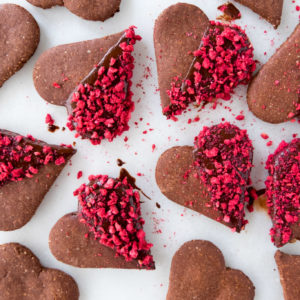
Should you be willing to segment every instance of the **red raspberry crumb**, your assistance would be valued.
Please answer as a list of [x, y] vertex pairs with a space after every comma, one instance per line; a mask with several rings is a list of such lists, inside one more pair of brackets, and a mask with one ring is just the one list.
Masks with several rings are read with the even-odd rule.
[[261, 133], [261, 137], [264, 139], [268, 139], [269, 138], [268, 134], [264, 133]]
[[78, 171], [77, 175], [77, 179], [80, 179], [82, 177], [83, 173], [82, 171]]

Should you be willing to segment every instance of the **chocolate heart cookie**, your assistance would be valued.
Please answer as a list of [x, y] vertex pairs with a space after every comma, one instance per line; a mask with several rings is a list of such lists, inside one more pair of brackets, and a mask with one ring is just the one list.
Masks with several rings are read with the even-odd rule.
[[[65, 105], [69, 114], [69, 121], [67, 125], [70, 130], [77, 130], [76, 137], [80, 136], [85, 139], [90, 139], [92, 144], [100, 144], [103, 139], [110, 141], [129, 129], [128, 123], [135, 105], [132, 100], [131, 81], [134, 64], [134, 59], [132, 55], [136, 41], [142, 39], [134, 31], [134, 27], [129, 27], [125, 32], [102, 39], [60, 46], [51, 49], [45, 52], [36, 63], [33, 75], [36, 89], [45, 100], [58, 105]], [[95, 66], [99, 58], [100, 62]]]
[[275, 255], [275, 259], [277, 264], [279, 273], [280, 273], [280, 278], [281, 284], [283, 288], [284, 298], [286, 300], [291, 300], [300, 299], [300, 255], [289, 255], [284, 253], [278, 250]]
[[247, 84], [256, 66], [253, 57], [253, 48], [245, 32], [239, 27], [235, 25], [228, 25], [213, 21], [209, 22], [206, 16], [197, 6], [180, 3], [167, 8], [156, 20], [154, 31], [154, 40], [163, 113], [169, 118], [177, 121], [176, 115], [180, 115], [192, 103], [202, 106], [209, 102], [213, 102], [217, 99], [229, 100], [234, 89], [239, 84]]
[[150, 250], [152, 244], [147, 243], [145, 239], [145, 233], [143, 229], [144, 220], [141, 216], [140, 197], [139, 193], [134, 184], [127, 175], [117, 179], [111, 178], [106, 175], [89, 176], [90, 181], [88, 185], [84, 184], [73, 193], [78, 197], [79, 205], [79, 209], [77, 213], [68, 214], [60, 219], [51, 230], [49, 240], [50, 250], [57, 259], [65, 263], [82, 268], [133, 268], [154, 269], [155, 265]]
[[170, 275], [170, 283], [166, 300], [191, 300], [195, 299], [200, 300], [250, 300], [254, 299], [255, 289], [251, 281], [243, 272], [226, 267], [222, 253], [215, 245], [208, 241], [198, 240], [194, 240], [184, 244], [175, 254], [172, 260]]
[[55, 299], [72, 300], [79, 299], [79, 292], [77, 284], [71, 276], [59, 270], [46, 268], [41, 265], [37, 257], [26, 247], [16, 243], [5, 244], [0, 245], [0, 298], [3, 300], [17, 300], [21, 299], [36, 300], [51, 300]]
[[248, 7], [256, 13], [263, 17], [265, 19], [274, 26], [275, 30], [280, 25], [283, 6], [283, 0], [254, 0], [256, 1], [250, 0], [234, 0]]
[[1, 37], [0, 44], [0, 55], [1, 59], [0, 70], [0, 88], [5, 81], [22, 68], [25, 63], [29, 60], [34, 53], [39, 43], [40, 37], [40, 32], [38, 24], [30, 13], [21, 6], [13, 4], [0, 4], [0, 33]]
[[8, 231], [17, 229], [25, 225], [32, 217], [48, 191], [66, 164], [76, 151], [71, 148], [63, 146], [49, 145], [44, 142], [36, 140], [31, 136], [26, 137], [4, 130], [0, 130], [0, 230]]
[[82, 18], [87, 20], [100, 21], [104, 21], [109, 18], [113, 17], [115, 13], [119, 11], [121, 0], [26, 0], [34, 5], [45, 9], [50, 8], [57, 5], [64, 6], [70, 11], [76, 15]]
[[300, 25], [298, 25], [290, 37], [282, 45], [262, 68], [253, 79], [248, 88], [247, 99], [249, 108], [254, 114], [256, 116], [266, 122], [273, 123], [279, 123], [284, 122], [299, 116], [300, 114]]
[[195, 139], [195, 147], [186, 146], [180, 147], [173, 147], [162, 154], [157, 163], [156, 170], [156, 180], [159, 187], [164, 195], [171, 200], [179, 204], [192, 209], [229, 227], [234, 231], [240, 232], [248, 222], [245, 219], [245, 206], [249, 201], [249, 196], [247, 190], [250, 180], [250, 172], [252, 167], [253, 151], [252, 143], [249, 139], [246, 130], [242, 130], [235, 126], [229, 123], [223, 123], [209, 128], [205, 127]]
[[272, 219], [273, 225], [270, 234], [272, 238], [272, 241], [278, 248], [295, 239], [300, 239], [300, 224], [299, 220], [300, 214], [300, 138], [291, 141], [289, 144], [284, 141], [280, 144], [274, 154], [270, 155], [267, 161], [266, 166], [269, 172], [269, 175], [266, 182], [266, 186], [267, 204], [269, 208], [269, 213]]

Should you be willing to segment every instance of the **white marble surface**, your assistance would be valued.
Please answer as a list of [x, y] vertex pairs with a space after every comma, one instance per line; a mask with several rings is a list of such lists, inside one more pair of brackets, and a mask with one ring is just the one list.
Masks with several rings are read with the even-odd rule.
[[[207, 108], [199, 114], [195, 109], [180, 118], [179, 122], [168, 121], [161, 115], [154, 51], [152, 38], [154, 21], [163, 9], [177, 2], [173, 0], [123, 0], [120, 13], [104, 23], [87, 21], [80, 19], [61, 6], [46, 11], [32, 6], [24, 0], [20, 1], [1, 0], [0, 3], [8, 2], [21, 4], [33, 14], [41, 28], [41, 42], [34, 56], [18, 73], [8, 80], [0, 90], [0, 127], [24, 134], [30, 134], [51, 143], [72, 143], [75, 139], [70, 131], [51, 133], [46, 130], [45, 115], [49, 112], [60, 127], [65, 126], [67, 114], [64, 108], [51, 105], [42, 100], [33, 87], [32, 69], [40, 54], [47, 49], [60, 44], [102, 37], [122, 30], [133, 24], [138, 27], [138, 32], [144, 39], [135, 49], [136, 67], [133, 81], [135, 86], [141, 79], [143, 88], [134, 87], [136, 109], [132, 116], [130, 131], [112, 143], [104, 142], [99, 146], [93, 146], [87, 141], [76, 140], [78, 153], [72, 160], [72, 166], [67, 166], [43, 201], [36, 214], [29, 223], [22, 228], [13, 232], [0, 232], [0, 243], [19, 242], [31, 248], [45, 266], [54, 267], [64, 270], [75, 278], [79, 286], [81, 299], [93, 300], [100, 299], [114, 300], [118, 299], [129, 300], [163, 300], [166, 296], [171, 259], [175, 251], [186, 241], [193, 239], [208, 239], [217, 245], [223, 252], [228, 266], [241, 269], [250, 277], [256, 287], [256, 300], [278, 300], [283, 299], [278, 273], [273, 257], [276, 250], [270, 241], [268, 233], [271, 223], [265, 212], [261, 210], [248, 215], [249, 224], [241, 234], [234, 234], [224, 226], [205, 217], [177, 205], [165, 198], [160, 192], [155, 182], [154, 173], [156, 162], [160, 154], [168, 148], [177, 145], [192, 145], [194, 136], [201, 130], [202, 126], [220, 122], [223, 117], [243, 128], [247, 128], [255, 147], [254, 169], [252, 175], [255, 186], [261, 188], [266, 175], [263, 163], [282, 139], [290, 140], [293, 133], [299, 132], [299, 124], [270, 125], [258, 120], [249, 112], [245, 99], [246, 88], [238, 88], [232, 102], [227, 104], [231, 107], [232, 111], [220, 106], [215, 110]], [[125, 167], [133, 174], [141, 173], [145, 175], [137, 178], [137, 183], [153, 200], [145, 200], [142, 208], [148, 240], [154, 244], [153, 252], [157, 267], [156, 271], [79, 269], [58, 262], [51, 254], [48, 247], [48, 235], [51, 228], [61, 216], [76, 209], [77, 203], [71, 192], [86, 180], [89, 174], [107, 174], [117, 177], [119, 169], [116, 164], [116, 158], [120, 158], [126, 162]], [[237, 23], [245, 27], [255, 49], [255, 58], [264, 63], [293, 30], [299, 19], [292, 0], [285, 0], [282, 23], [276, 32], [269, 24], [248, 9], [239, 5], [243, 17]], [[213, 0], [193, 0], [188, 2], [197, 5], [213, 20], [218, 13], [216, 7], [223, 1]], [[300, 254], [300, 242], [282, 248], [289, 253]], [[269, 134], [274, 146], [266, 147], [266, 141], [259, 136], [263, 132]], [[237, 115], [242, 109], [245, 113], [245, 121], [235, 121], [233, 114]], [[200, 115], [200, 122], [187, 124], [188, 119]], [[144, 76], [146, 67], [151, 68], [150, 77], [146, 80]], [[75, 178], [80, 169], [84, 175], [79, 181]], [[155, 202], [161, 203], [161, 210], [156, 207]], [[156, 150], [152, 153], [152, 144], [156, 144]], [[128, 137], [127, 143], [122, 139]], [[148, 133], [142, 134], [145, 129]]]

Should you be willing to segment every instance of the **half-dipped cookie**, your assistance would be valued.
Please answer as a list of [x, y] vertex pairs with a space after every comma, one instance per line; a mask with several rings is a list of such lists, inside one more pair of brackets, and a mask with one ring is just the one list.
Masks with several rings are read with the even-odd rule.
[[200, 300], [214, 300], [218, 299], [227, 300], [250, 300], [254, 299], [255, 289], [250, 279], [241, 271], [229, 268], [225, 266], [224, 258], [222, 253], [215, 245], [208, 241], [198, 240], [194, 240], [186, 243], [176, 252], [172, 260], [169, 282], [168, 294], [166, 300], [191, 300], [195, 299]]
[[154, 269], [155, 265], [150, 250], [153, 245], [146, 241], [145, 233], [143, 229], [144, 221], [141, 215], [140, 195], [130, 177], [121, 172], [122, 175], [117, 179], [106, 176], [108, 175], [89, 176], [90, 183], [81, 185], [73, 194], [77, 196], [79, 204], [78, 212], [66, 215], [59, 220], [52, 229], [50, 235], [49, 240], [50, 250], [57, 259], [65, 263], [82, 268], [105, 268]]
[[114, 17], [115, 13], [119, 11], [121, 0], [26, 0], [33, 5], [46, 9], [57, 5], [61, 6], [65, 6], [69, 11], [82, 18], [87, 20], [100, 21], [104, 21], [109, 18]]
[[24, 137], [16, 133], [4, 130], [0, 130], [0, 230], [8, 231], [17, 229], [23, 226], [32, 218], [41, 202], [64, 167], [76, 151], [69, 147], [63, 146], [51, 145], [35, 139], [31, 136]]
[[[136, 41], [141, 39], [134, 31], [134, 26], [124, 32], [101, 39], [60, 46], [50, 49], [41, 55], [35, 66], [33, 76], [36, 89], [45, 100], [54, 104], [66, 106], [69, 116], [68, 129], [76, 131], [76, 137], [90, 140], [93, 145], [100, 144], [103, 139], [110, 141], [129, 129], [128, 123], [135, 105], [132, 100], [131, 81], [134, 65], [134, 59], [132, 55]], [[52, 66], [49, 71], [49, 64]]]
[[37, 257], [25, 246], [16, 243], [0, 244], [0, 296], [1, 300], [17, 300], [21, 299], [36, 300], [51, 300], [55, 299], [60, 300], [75, 300], [79, 299], [79, 292], [77, 284], [71, 276], [61, 271], [55, 269], [51, 269], [43, 267]]
[[234, 231], [240, 232], [248, 222], [245, 219], [245, 208], [249, 201], [249, 197], [247, 189], [250, 182], [250, 172], [252, 167], [253, 151], [252, 143], [247, 134], [246, 130], [241, 130], [236, 126], [229, 123], [223, 123], [210, 127], [204, 127], [195, 140], [194, 150], [191, 146], [174, 147], [164, 152], [160, 157], [157, 163], [156, 170], [156, 181], [163, 194], [172, 201], [196, 211], [231, 228]]

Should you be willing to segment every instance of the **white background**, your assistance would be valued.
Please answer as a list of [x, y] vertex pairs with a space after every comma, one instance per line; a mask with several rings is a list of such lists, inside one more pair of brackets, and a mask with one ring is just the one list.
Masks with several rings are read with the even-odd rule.
[[[67, 131], [48, 132], [45, 122], [46, 113], [50, 113], [60, 127], [65, 125], [67, 116], [65, 108], [47, 104], [35, 91], [32, 79], [33, 66], [41, 53], [51, 47], [61, 44], [102, 37], [118, 32], [133, 24], [138, 26], [138, 32], [144, 40], [136, 45], [136, 68], [133, 80], [134, 86], [141, 81], [143, 89], [134, 87], [136, 109], [130, 122], [131, 129], [112, 143], [104, 142], [99, 146], [93, 146], [87, 141], [76, 140], [77, 153], [72, 160], [72, 166], [66, 167], [30, 222], [22, 228], [13, 232], [0, 232], [0, 243], [18, 242], [27, 246], [40, 258], [43, 265], [64, 270], [75, 278], [79, 286], [81, 299], [135, 300], [156, 300], [165, 299], [171, 260], [174, 253], [184, 242], [193, 239], [208, 239], [217, 245], [222, 251], [228, 266], [242, 270], [250, 277], [256, 287], [256, 300], [276, 300], [283, 299], [278, 273], [273, 257], [276, 250], [270, 241], [268, 232], [272, 223], [262, 208], [247, 216], [250, 223], [241, 234], [234, 234], [226, 227], [216, 222], [182, 207], [166, 199], [160, 192], [155, 182], [154, 172], [158, 156], [168, 148], [177, 145], [192, 145], [194, 136], [198, 134], [203, 125], [209, 125], [221, 122], [222, 117], [248, 130], [255, 148], [253, 179], [256, 188], [262, 188], [266, 175], [263, 165], [269, 153], [274, 151], [281, 139], [291, 140], [293, 133], [299, 132], [299, 123], [272, 125], [258, 120], [248, 110], [245, 97], [246, 87], [237, 89], [232, 103], [225, 103], [232, 108], [231, 112], [222, 105], [215, 110], [208, 108], [199, 113], [194, 110], [179, 118], [179, 122], [167, 121], [161, 113], [152, 35], [154, 22], [161, 11], [172, 4], [176, 4], [175, 0], [123, 0], [120, 13], [103, 23], [83, 20], [62, 7], [56, 7], [49, 10], [43, 10], [33, 6], [25, 1], [0, 1], [0, 3], [8, 2], [21, 4], [33, 14], [40, 26], [41, 32], [41, 41], [35, 55], [18, 73], [8, 80], [0, 90], [0, 127], [24, 134], [31, 134], [50, 143], [73, 143], [73, 133]], [[155, 271], [88, 269], [75, 268], [58, 262], [51, 254], [48, 247], [48, 235], [51, 228], [60, 217], [69, 212], [76, 210], [77, 202], [71, 193], [92, 174], [108, 174], [112, 176], [118, 176], [119, 169], [116, 164], [117, 157], [127, 162], [125, 166], [134, 176], [139, 172], [145, 175], [137, 178], [137, 183], [153, 200], [144, 199], [142, 213], [146, 221], [145, 228], [148, 240], [154, 244], [153, 253], [157, 267]], [[243, 18], [237, 23], [245, 28], [255, 48], [255, 58], [264, 64], [278, 47], [289, 35], [297, 24], [299, 14], [291, 0], [285, 0], [282, 23], [277, 31], [268, 23], [248, 9], [239, 5]], [[216, 7], [225, 1], [209, 0], [188, 1], [197, 5], [213, 20], [219, 14]], [[283, 247], [287, 253], [300, 254], [300, 242]], [[263, 132], [269, 134], [274, 146], [266, 147], [266, 141], [259, 136]], [[236, 121], [234, 117], [244, 110], [245, 121]], [[187, 124], [188, 119], [200, 115], [200, 122]], [[144, 78], [146, 66], [152, 70], [149, 79]], [[75, 178], [80, 169], [84, 175], [79, 181]], [[156, 150], [152, 153], [152, 144], [156, 144]], [[161, 210], [156, 207], [156, 201], [161, 205]], [[129, 139], [126, 144], [123, 139], [126, 135]], [[155, 129], [149, 133], [149, 128]], [[142, 134], [145, 129], [148, 133]]]

